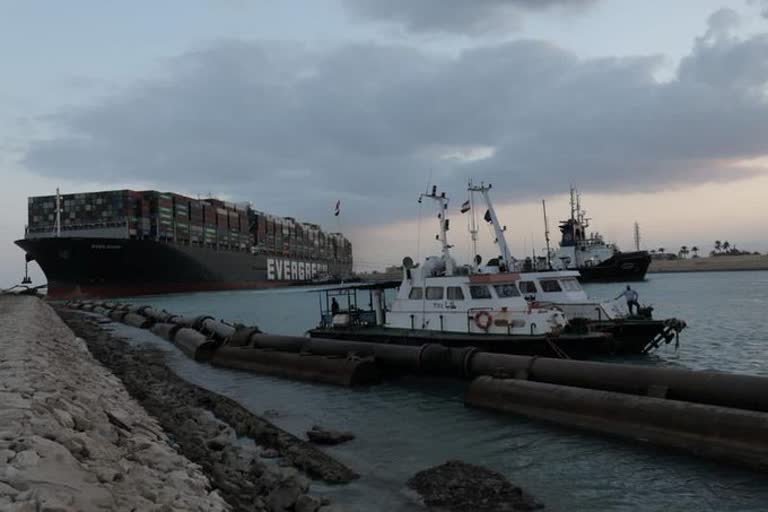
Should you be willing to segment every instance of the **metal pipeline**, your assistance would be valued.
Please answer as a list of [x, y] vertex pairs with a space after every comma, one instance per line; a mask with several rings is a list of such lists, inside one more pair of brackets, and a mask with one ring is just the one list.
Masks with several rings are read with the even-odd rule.
[[127, 312], [115, 309], [114, 309], [108, 315], [110, 319], [116, 322], [122, 322], [124, 317], [126, 316]]
[[127, 310], [131, 313], [140, 314], [144, 314], [145, 310], [150, 308], [150, 306], [146, 305], [141, 305], [129, 304]]
[[694, 371], [686, 369], [648, 367], [644, 366], [507, 355], [478, 352], [471, 357], [470, 372], [473, 376], [488, 375], [492, 376], [521, 377], [532, 381], [640, 395], [651, 395], [661, 398], [768, 412], [768, 378], [756, 376], [731, 374], [712, 371]]
[[244, 348], [224, 346], [215, 352], [211, 361], [211, 365], [244, 370], [281, 377], [321, 383], [349, 386], [374, 384], [380, 380], [380, 373], [375, 363], [370, 359], [363, 359], [352, 357], [328, 357], [287, 352], [265, 349]]
[[173, 341], [174, 337], [176, 333], [182, 327], [178, 325], [170, 323], [156, 323], [149, 329], [152, 333], [169, 341]]
[[227, 342], [228, 346], [237, 347], [242, 347], [249, 346], [251, 343], [250, 339], [253, 334], [262, 332], [256, 327], [243, 327], [236, 330]]
[[144, 310], [142, 314], [150, 319], [154, 322], [167, 323], [172, 316], [171, 314], [165, 311], [155, 309], [151, 307], [149, 307]]
[[149, 327], [152, 322], [145, 317], [136, 313], [130, 312], [125, 314], [122, 320], [123, 323], [139, 328], [145, 328]]
[[234, 326], [225, 323], [221, 321], [217, 321], [212, 318], [207, 318], [201, 322], [200, 331], [217, 339], [223, 341], [229, 339], [234, 334], [236, 330]]
[[172, 337], [173, 343], [183, 352], [189, 357], [197, 361], [210, 361], [218, 345], [199, 332], [191, 328], [179, 328]]
[[701, 456], [745, 465], [760, 470], [768, 469], [768, 417], [766, 413], [642, 396], [511, 379], [501, 379], [483, 376], [472, 381], [464, 401], [469, 405], [514, 413], [580, 428], [688, 451]]

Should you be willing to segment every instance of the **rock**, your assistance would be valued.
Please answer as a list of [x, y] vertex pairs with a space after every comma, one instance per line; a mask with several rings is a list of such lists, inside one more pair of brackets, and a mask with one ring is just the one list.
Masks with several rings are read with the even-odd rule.
[[419, 472], [407, 482], [408, 486], [419, 493], [428, 507], [455, 512], [505, 512], [528, 511], [542, 509], [543, 505], [507, 480], [500, 474], [483, 467], [465, 463], [460, 461], [450, 461], [444, 464]]
[[83, 432], [92, 428], [92, 423], [81, 415], [72, 415], [74, 426], [73, 424], [74, 429], [80, 432]]
[[60, 409], [53, 409], [53, 412], [56, 417], [61, 425], [66, 428], [74, 428], [75, 424], [73, 417], [70, 413], [64, 410]]
[[307, 495], [301, 495], [296, 501], [294, 508], [294, 512], [316, 512], [322, 505], [321, 501], [311, 496]]
[[294, 479], [289, 479], [280, 483], [267, 497], [266, 502], [269, 508], [270, 512], [284, 512], [292, 509], [296, 503], [298, 499], [302, 494], [302, 490], [299, 484]]
[[306, 433], [310, 441], [318, 444], [335, 445], [352, 440], [356, 437], [353, 433], [346, 431], [341, 431], [326, 429], [324, 429], [318, 426], [313, 426], [311, 430]]
[[16, 455], [10, 462], [14, 466], [18, 468], [32, 467], [37, 466], [40, 460], [40, 455], [35, 451], [30, 449], [17, 453]]
[[281, 457], [280, 456], [280, 454], [277, 450], [269, 448], [261, 452], [260, 457], [266, 459], [273, 459]]

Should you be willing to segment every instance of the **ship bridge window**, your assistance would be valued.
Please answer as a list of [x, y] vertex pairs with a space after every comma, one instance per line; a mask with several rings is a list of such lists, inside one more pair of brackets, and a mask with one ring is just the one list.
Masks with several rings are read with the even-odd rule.
[[414, 287], [416, 288], [412, 288], [409, 294], [409, 299], [412, 300], [422, 300], [423, 296], [423, 288], [419, 287]]
[[474, 285], [469, 287], [470, 291], [470, 296], [474, 299], [491, 299], [492, 297], [490, 290], [488, 286], [482, 285]]
[[510, 283], [508, 284], [503, 284], [495, 285], [494, 288], [498, 297], [501, 298], [517, 297], [521, 295], [514, 283]]
[[552, 279], [550, 280], [540, 280], [539, 282], [543, 291], [546, 292], [560, 292], [563, 290], [557, 280]]
[[582, 290], [582, 289], [576, 278], [567, 278], [560, 280], [560, 284], [565, 291], [577, 292]]
[[447, 300], [464, 300], [464, 295], [461, 287], [447, 287]]
[[534, 281], [519, 281], [519, 287], [520, 291], [525, 294], [533, 294], [537, 293], [537, 289]]
[[426, 288], [426, 300], [443, 300], [443, 287], [437, 287], [431, 286]]

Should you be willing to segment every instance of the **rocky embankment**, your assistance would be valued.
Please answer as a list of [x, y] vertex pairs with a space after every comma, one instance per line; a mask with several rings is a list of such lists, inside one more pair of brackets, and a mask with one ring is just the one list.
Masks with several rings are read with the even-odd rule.
[[0, 510], [17, 511], [123, 510], [161, 510], [222, 511], [231, 509], [205, 475], [201, 466], [180, 455], [162, 428], [128, 393], [118, 378], [95, 361], [85, 346], [46, 304], [34, 297], [0, 296], [0, 462]]
[[232, 400], [184, 381], [166, 366], [163, 353], [149, 348], [135, 348], [101, 328], [94, 316], [61, 308], [59, 315], [87, 344], [94, 357], [121, 379], [127, 389], [173, 438], [174, 444], [183, 455], [201, 466], [213, 485], [234, 510], [262, 511], [329, 512], [336, 509], [325, 500], [308, 495], [310, 477], [332, 483], [344, 483], [358, 477], [355, 473], [310, 444], [277, 428], [266, 420], [253, 414]]
[[310, 477], [340, 484], [357, 477], [352, 471], [309, 444], [277, 428], [232, 401], [181, 380], [166, 367], [161, 351], [136, 349], [102, 329], [94, 317], [81, 313], [61, 312], [71, 330], [50, 307], [37, 298], [0, 296], [0, 511], [116, 510], [121, 511], [260, 511], [329, 512], [336, 509], [323, 499], [309, 495]]

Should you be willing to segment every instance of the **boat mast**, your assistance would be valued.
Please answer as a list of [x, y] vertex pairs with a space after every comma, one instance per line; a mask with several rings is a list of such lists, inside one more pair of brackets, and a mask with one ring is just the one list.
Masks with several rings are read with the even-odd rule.
[[572, 240], [576, 246], [576, 201], [575, 196], [576, 190], [572, 185], [570, 188], [570, 208], [571, 212], [570, 219], [571, 217], [571, 222]]
[[551, 270], [552, 269], [551, 262], [550, 236], [545, 200], [542, 200], [543, 213], [545, 229], [545, 237], [547, 258], [546, 263], [547, 261], [547, 268]]
[[488, 215], [493, 226], [497, 243], [501, 252], [500, 263], [503, 263], [508, 270], [511, 269], [511, 255], [506, 241], [504, 232], [505, 230], [499, 223], [496, 213], [489, 196], [489, 191], [492, 187], [492, 185], [485, 186], [482, 182], [480, 186], [470, 186], [469, 188], [470, 192], [476, 191], [481, 193], [485, 201], [488, 211]]
[[56, 193], [56, 219], [55, 221], [56, 237], [60, 237], [61, 227], [61, 212], [60, 195], [60, 191], [57, 186]]
[[472, 189], [472, 182], [470, 179], [468, 184], [470, 208], [470, 232], [473, 252], [471, 256], [472, 264], [476, 271], [479, 266], [477, 262], [477, 253], [478, 229], [476, 221], [476, 215], [474, 205], [474, 193]]
[[419, 197], [419, 203], [425, 197], [436, 201], [439, 207], [438, 217], [440, 228], [440, 232], [437, 237], [441, 244], [442, 253], [446, 266], [446, 276], [452, 276], [454, 273], [454, 266], [453, 261], [450, 255], [450, 246], [447, 239], [447, 232], [449, 228], [449, 222], [446, 217], [446, 213], [448, 206], [448, 201], [444, 192], [439, 195], [437, 193], [437, 187], [433, 185], [431, 193], [422, 193]]

